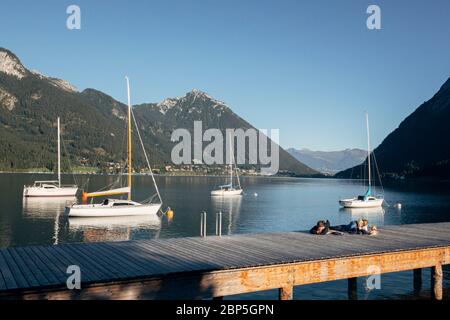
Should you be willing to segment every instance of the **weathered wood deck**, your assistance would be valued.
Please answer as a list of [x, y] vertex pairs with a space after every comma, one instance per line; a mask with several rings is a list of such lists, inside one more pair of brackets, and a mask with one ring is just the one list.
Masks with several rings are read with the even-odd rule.
[[[433, 267], [435, 294], [438, 299], [442, 297], [442, 265], [450, 264], [450, 223], [385, 226], [376, 237], [357, 235], [319, 236], [301, 232], [250, 234], [217, 237], [195, 238], [181, 238], [101, 243], [88, 243], [8, 248], [0, 249], [0, 298], [27, 299], [83, 299], [202, 298], [215, 297], [280, 288], [280, 298], [287, 299], [292, 298], [292, 286], [341, 279], [351, 279], [376, 273], [384, 273]], [[67, 267], [75, 264], [81, 268], [81, 290], [70, 290], [66, 288]], [[415, 271], [416, 278], [420, 277], [420, 272]]]

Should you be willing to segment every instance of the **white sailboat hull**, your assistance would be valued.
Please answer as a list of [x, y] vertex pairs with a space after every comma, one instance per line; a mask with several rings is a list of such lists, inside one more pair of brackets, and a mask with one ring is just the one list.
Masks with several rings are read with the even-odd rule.
[[37, 187], [31, 186], [29, 187], [25, 186], [23, 192], [23, 196], [26, 197], [72, 197], [76, 196], [78, 189], [77, 187], [59, 187], [53, 188]]
[[69, 229], [82, 229], [91, 227], [95, 228], [112, 229], [123, 227], [130, 228], [143, 226], [148, 227], [152, 229], [159, 229], [161, 223], [161, 219], [156, 215], [142, 215], [138, 216], [125, 216], [103, 217], [77, 217], [69, 218]]
[[100, 204], [74, 204], [74, 205], [66, 207], [66, 212], [68, 212], [69, 217], [108, 217], [131, 216], [154, 215], [156, 216], [161, 207], [161, 204], [137, 204], [126, 206], [117, 206], [117, 207]]
[[384, 201], [384, 199], [379, 199], [361, 200], [353, 198], [354, 199], [343, 199], [339, 201], [340, 205], [345, 208], [372, 208], [381, 207]]
[[211, 191], [211, 195], [214, 196], [235, 196], [242, 195], [243, 191], [242, 189], [237, 189], [239, 190], [215, 190]]

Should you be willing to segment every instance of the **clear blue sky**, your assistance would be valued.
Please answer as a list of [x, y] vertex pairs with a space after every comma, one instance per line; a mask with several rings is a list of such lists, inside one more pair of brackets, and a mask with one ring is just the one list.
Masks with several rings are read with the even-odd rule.
[[[2, 0], [0, 7], [0, 45], [14, 51], [28, 68], [68, 80], [82, 90], [88, 87], [98, 89], [122, 101], [126, 100], [124, 75], [128, 73], [132, 82], [133, 103], [156, 102], [166, 97], [180, 96], [193, 88], [198, 88], [227, 103], [238, 114], [258, 128], [279, 128], [282, 147], [306, 147], [318, 150], [336, 150], [349, 147], [365, 147], [364, 110], [370, 113], [374, 147], [421, 103], [430, 98], [450, 75], [450, 0], [420, 1], [383, 1], [345, 0], [341, 1], [259, 0], [202, 0], [156, 1], [44, 0], [40, 1]], [[71, 4], [80, 5], [82, 14], [82, 30], [72, 32], [66, 28], [66, 7]], [[371, 31], [366, 28], [366, 9], [371, 3], [381, 6], [382, 30]]]

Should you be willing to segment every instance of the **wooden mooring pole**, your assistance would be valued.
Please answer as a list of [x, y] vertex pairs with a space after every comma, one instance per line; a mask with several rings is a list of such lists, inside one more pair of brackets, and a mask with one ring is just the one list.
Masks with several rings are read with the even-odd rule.
[[355, 277], [353, 278], [349, 278], [348, 281], [348, 299], [351, 300], [357, 300], [358, 296], [357, 295], [357, 278]]
[[293, 286], [284, 286], [286, 287], [279, 288], [279, 300], [292, 300], [293, 298]]
[[413, 272], [413, 285], [414, 293], [416, 294], [420, 293], [420, 292], [422, 288], [422, 269], [414, 269]]
[[442, 300], [443, 294], [443, 286], [442, 288], [443, 279], [442, 266], [443, 265], [439, 264], [431, 268], [431, 290], [432, 298], [436, 300]]

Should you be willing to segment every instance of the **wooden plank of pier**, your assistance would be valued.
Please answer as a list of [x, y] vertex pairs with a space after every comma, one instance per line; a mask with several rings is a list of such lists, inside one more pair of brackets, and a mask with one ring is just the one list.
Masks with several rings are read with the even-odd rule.
[[[182, 238], [102, 243], [84, 243], [0, 249], [0, 298], [21, 299], [125, 299], [211, 298], [279, 288], [280, 299], [292, 299], [294, 286], [349, 278], [349, 291], [355, 292], [356, 278], [381, 273], [415, 270], [415, 282], [420, 281], [419, 269], [432, 268], [432, 294], [437, 299], [442, 299], [442, 265], [450, 264], [450, 223], [435, 223], [381, 227], [378, 236], [348, 235], [339, 236], [333, 235], [321, 236], [300, 232], [248, 234], [218, 237], [194, 238]], [[67, 267], [75, 264], [81, 268], [81, 290], [70, 290], [66, 288]]]

